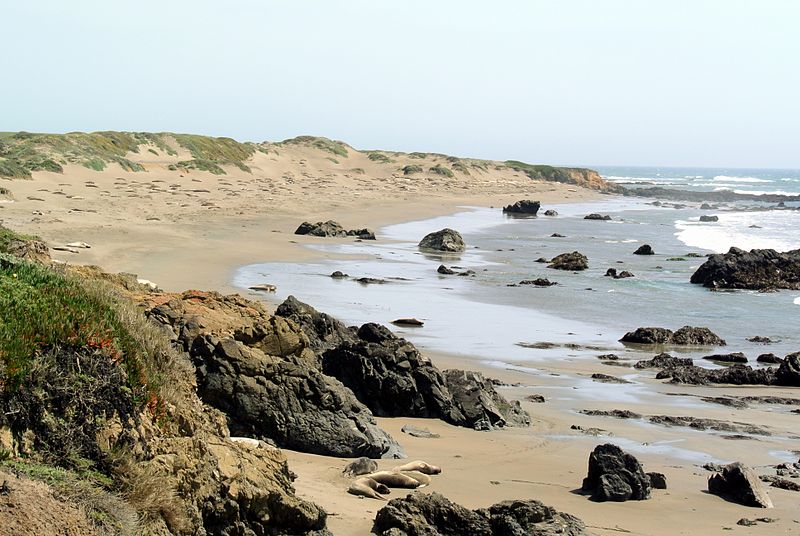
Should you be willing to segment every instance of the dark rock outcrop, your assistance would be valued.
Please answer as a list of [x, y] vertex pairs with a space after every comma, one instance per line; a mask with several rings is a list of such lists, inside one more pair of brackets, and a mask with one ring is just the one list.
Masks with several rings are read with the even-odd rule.
[[511, 205], [505, 206], [503, 209], [503, 213], [514, 214], [519, 214], [533, 216], [537, 214], [540, 208], [540, 201], [524, 200], [520, 200]]
[[784, 386], [800, 386], [800, 351], [792, 354], [787, 355], [779, 366], [776, 375], [776, 384]]
[[453, 275], [457, 272], [453, 270], [444, 265], [440, 265], [437, 270], [438, 273], [444, 275]]
[[443, 252], [463, 252], [466, 246], [462, 237], [458, 232], [452, 229], [446, 228], [439, 231], [434, 232], [427, 235], [419, 242], [418, 247], [424, 250], [433, 250]]
[[780, 253], [772, 249], [754, 249], [749, 252], [736, 248], [731, 248], [727, 253], [711, 255], [705, 263], [701, 265], [691, 277], [690, 282], [710, 288], [745, 289], [758, 290], [781, 289], [800, 290], [800, 250], [795, 250], [784, 253]]
[[667, 484], [666, 477], [663, 473], [653, 472], [648, 472], [647, 475], [649, 479], [652, 489], [667, 489]]
[[346, 326], [340, 321], [325, 313], [321, 313], [311, 306], [299, 301], [294, 296], [290, 296], [276, 308], [275, 315], [289, 319], [299, 326], [308, 339], [310, 348], [319, 355], [326, 350], [337, 346], [345, 342], [352, 342], [358, 339], [354, 331]]
[[707, 346], [725, 346], [726, 342], [708, 329], [703, 327], [697, 327], [685, 326], [674, 332], [666, 328], [652, 327], [647, 327], [637, 328], [635, 331], [627, 333], [619, 340], [624, 343], [655, 345]]
[[368, 229], [363, 229], [345, 230], [339, 223], [332, 220], [324, 222], [318, 222], [314, 223], [308, 222], [304, 222], [296, 229], [294, 234], [299, 235], [308, 235], [320, 237], [357, 237], [364, 240], [375, 240], [375, 233]]
[[604, 444], [596, 447], [589, 457], [588, 473], [582, 484], [582, 491], [591, 494], [591, 499], [598, 502], [609, 501], [645, 500], [650, 497], [650, 482], [641, 465], [635, 457], [621, 450], [618, 446], [611, 444]]
[[497, 427], [510, 426], [530, 426], [530, 416], [520, 406], [519, 402], [508, 402], [496, 392], [491, 382], [477, 372], [457, 370], [452, 369], [444, 371], [448, 388], [452, 394], [454, 400], [464, 416], [464, 422], [456, 424], [473, 428], [479, 430], [490, 430]]
[[768, 368], [754, 369], [747, 365], [736, 364], [720, 369], [708, 369], [692, 365], [663, 370], [657, 374], [656, 379], [670, 379], [670, 383], [691, 384], [695, 385], [718, 384], [747, 385], [774, 385], [776, 381], [776, 368]]
[[413, 492], [406, 497], [393, 499], [377, 513], [371, 533], [381, 536], [586, 536], [590, 534], [582, 521], [568, 514], [560, 512], [535, 500], [514, 500], [497, 503], [488, 508], [473, 511], [454, 503], [437, 493], [426, 494]]
[[643, 244], [643, 245], [636, 249], [633, 254], [638, 255], [654, 255], [654, 252], [651, 246], [647, 244]]
[[761, 354], [757, 357], [756, 361], [760, 363], [771, 364], [779, 364], [784, 360], [773, 353], [764, 353], [766, 354]]
[[521, 286], [530, 285], [542, 287], [553, 286], [558, 284], [557, 282], [551, 281], [545, 278], [538, 278], [533, 280], [522, 280], [517, 284]]
[[580, 252], [575, 251], [570, 253], [565, 253], [558, 255], [551, 260], [548, 268], [571, 271], [580, 271], [588, 269], [588, 258]]
[[618, 273], [616, 268], [609, 268], [604, 275], [607, 277], [611, 277], [614, 279], [622, 279], [626, 278], [635, 277], [634, 274], [626, 270], [624, 270]]
[[666, 353], [661, 353], [648, 360], [639, 360], [634, 366], [634, 368], [643, 369], [655, 368], [669, 370], [681, 367], [693, 366], [693, 360], [690, 358], [678, 358]]
[[225, 413], [232, 435], [272, 440], [279, 446], [312, 453], [345, 457], [367, 456], [372, 458], [401, 456], [401, 450], [395, 441], [377, 426], [369, 410], [339, 381], [323, 374], [308, 339], [299, 326], [287, 318], [269, 315], [261, 304], [247, 300], [237, 295], [225, 296], [212, 292], [189, 291], [148, 309], [150, 319], [170, 329], [176, 345], [189, 355], [196, 368], [197, 391], [203, 401]]
[[708, 480], [708, 491], [714, 495], [718, 495], [730, 501], [747, 506], [766, 508], [772, 508], [773, 504], [758, 476], [749, 468], [738, 462], [723, 467], [722, 472], [712, 475]]
[[596, 213], [592, 213], [587, 215], [583, 218], [586, 220], [609, 221], [612, 219], [609, 215], [603, 215]]

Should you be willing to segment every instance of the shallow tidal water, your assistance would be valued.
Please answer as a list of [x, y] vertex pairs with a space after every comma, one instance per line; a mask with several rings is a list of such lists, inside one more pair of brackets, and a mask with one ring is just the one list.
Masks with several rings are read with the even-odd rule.
[[[686, 253], [706, 254], [731, 247], [770, 247], [779, 238], [781, 249], [800, 248], [800, 233], [778, 233], [775, 229], [791, 228], [800, 211], [749, 211], [727, 208], [711, 211], [657, 207], [637, 199], [610, 198], [602, 202], [542, 206], [559, 211], [558, 217], [509, 218], [498, 208], [467, 207], [459, 214], [389, 226], [378, 231], [378, 241], [350, 242], [336, 241], [310, 246], [335, 259], [312, 263], [272, 263], [243, 266], [235, 275], [234, 284], [244, 289], [258, 283], [276, 284], [277, 293], [261, 297], [277, 303], [291, 295], [354, 326], [366, 322], [387, 323], [401, 317], [417, 317], [425, 322], [424, 328], [392, 327], [395, 331], [424, 349], [500, 363], [555, 359], [624, 351], [618, 340], [625, 332], [640, 326], [658, 326], [676, 329], [684, 325], [706, 326], [729, 342], [720, 352], [743, 351], [753, 362], [758, 354], [771, 351], [781, 356], [800, 349], [797, 330], [800, 292], [713, 292], [688, 282], [691, 274], [705, 259], [686, 257]], [[469, 248], [461, 255], [440, 255], [420, 252], [415, 245], [427, 233], [444, 227], [460, 230]], [[588, 256], [590, 269], [576, 273], [554, 270], [534, 260], [576, 250]], [[474, 271], [474, 276], [439, 275], [436, 270], [440, 263]], [[507, 285], [544, 276], [559, 285], [544, 288]], [[608, 268], [632, 271], [636, 277], [617, 280], [603, 276]], [[750, 343], [744, 339], [758, 334], [780, 341], [767, 346]], [[583, 216], [593, 211], [613, 216], [610, 222], [583, 220]], [[651, 256], [632, 255], [634, 249], [647, 242], [657, 253]], [[353, 280], [362, 277], [384, 278], [386, 283], [364, 285]], [[718, 214], [721, 222], [699, 223], [700, 214]], [[328, 277], [335, 269], [351, 275], [341, 281]], [[521, 346], [544, 342], [557, 345], [548, 349]], [[694, 350], [686, 353], [698, 357], [710, 352]], [[754, 217], [764, 225], [751, 229]]]

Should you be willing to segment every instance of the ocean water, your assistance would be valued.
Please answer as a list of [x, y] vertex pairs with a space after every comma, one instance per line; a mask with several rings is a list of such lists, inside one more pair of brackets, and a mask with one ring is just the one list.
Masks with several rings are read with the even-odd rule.
[[[543, 206], [559, 211], [559, 217], [508, 218], [498, 208], [468, 207], [454, 215], [394, 225], [378, 230], [378, 242], [333, 242], [312, 246], [335, 260], [299, 264], [272, 263], [243, 266], [237, 273], [233, 283], [243, 288], [265, 282], [277, 285], [277, 293], [264, 298], [278, 303], [290, 294], [353, 325], [373, 321], [387, 324], [396, 318], [413, 316], [426, 321], [423, 328], [392, 328], [424, 349], [472, 357], [491, 363], [535, 362], [543, 360], [593, 358], [599, 353], [632, 351], [617, 341], [626, 332], [640, 326], [660, 326], [676, 329], [684, 325], [707, 326], [729, 342], [726, 352], [742, 351], [752, 359], [765, 351], [781, 355], [800, 350], [800, 336], [796, 327], [800, 312], [800, 292], [711, 292], [688, 281], [704, 258], [686, 257], [687, 252], [702, 255], [734, 247], [772, 247], [782, 250], [800, 248], [800, 211], [747, 204], [730, 204], [708, 211], [691, 204], [679, 209], [653, 205], [646, 199], [608, 197], [600, 202]], [[722, 176], [752, 180], [778, 180], [800, 177], [787, 172], [680, 171], [623, 173], [620, 167], [616, 180], [659, 180], [708, 181]], [[460, 231], [469, 247], [460, 255], [439, 255], [420, 252], [415, 245], [423, 235], [447, 226]], [[576, 250], [588, 255], [590, 269], [576, 273], [553, 270], [534, 260]], [[435, 272], [440, 263], [475, 271], [474, 277], [444, 276]], [[559, 285], [545, 288], [507, 285], [545, 276]], [[634, 272], [635, 278], [616, 280], [603, 276], [608, 268]], [[745, 340], [757, 334], [780, 341], [770, 346], [756, 345]], [[639, 257], [632, 252], [641, 244], [651, 244], [657, 255]], [[588, 212], [611, 214], [612, 222], [583, 220]], [[361, 285], [352, 279], [365, 276], [386, 279], [384, 284]], [[718, 214], [719, 222], [699, 223], [701, 214]], [[336, 269], [349, 274], [351, 279], [335, 280], [328, 275]], [[549, 350], [525, 347], [541, 341], [557, 345]], [[740, 182], [748, 188], [774, 189], [758, 182]], [[689, 350], [686, 355], [702, 357], [703, 351]], [[798, 183], [780, 188], [800, 190]]]

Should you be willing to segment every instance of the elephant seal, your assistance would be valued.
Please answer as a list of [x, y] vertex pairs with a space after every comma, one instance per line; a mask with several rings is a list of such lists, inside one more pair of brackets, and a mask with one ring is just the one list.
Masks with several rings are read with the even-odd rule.
[[387, 486], [367, 477], [361, 477], [352, 482], [347, 491], [351, 494], [358, 496], [360, 496], [382, 500], [388, 500], [379, 493], [389, 493], [390, 491]]
[[431, 475], [440, 474], [442, 471], [440, 467], [432, 465], [420, 460], [416, 460], [393, 468], [393, 471], [403, 472], [404, 471], [417, 471], [427, 475]]
[[343, 473], [347, 476], [357, 476], [366, 474], [377, 471], [378, 467], [377, 463], [371, 459], [364, 456], [353, 461], [345, 467]]
[[387, 471], [380, 471], [366, 475], [366, 477], [390, 487], [413, 489], [420, 487], [420, 483], [417, 479], [399, 472]]
[[431, 483], [431, 479], [429, 476], [422, 473], [418, 471], [403, 471], [399, 473], [401, 474], [410, 477], [414, 479], [419, 483], [419, 487], [425, 487]]

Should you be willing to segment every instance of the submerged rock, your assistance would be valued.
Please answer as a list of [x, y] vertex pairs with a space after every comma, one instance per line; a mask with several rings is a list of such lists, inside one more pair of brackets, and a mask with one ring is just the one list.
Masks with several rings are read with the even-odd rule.
[[446, 252], [463, 252], [466, 247], [462, 236], [456, 231], [452, 229], [446, 228], [436, 232], [430, 233], [423, 238], [417, 246], [422, 249], [432, 250]]
[[621, 450], [618, 446], [611, 444], [604, 444], [596, 447], [589, 457], [588, 473], [582, 484], [582, 490], [591, 494], [591, 499], [598, 502], [609, 501], [645, 500], [650, 498], [650, 480], [643, 470], [641, 465], [635, 457]]
[[749, 252], [736, 248], [731, 248], [727, 253], [711, 255], [705, 263], [701, 265], [691, 277], [690, 282], [710, 288], [745, 289], [758, 290], [781, 289], [800, 290], [800, 250], [796, 250], [780, 253], [772, 249], [754, 249]]
[[540, 201], [524, 200], [520, 200], [513, 204], [503, 207], [503, 213], [532, 215], [536, 215], [540, 208]]

